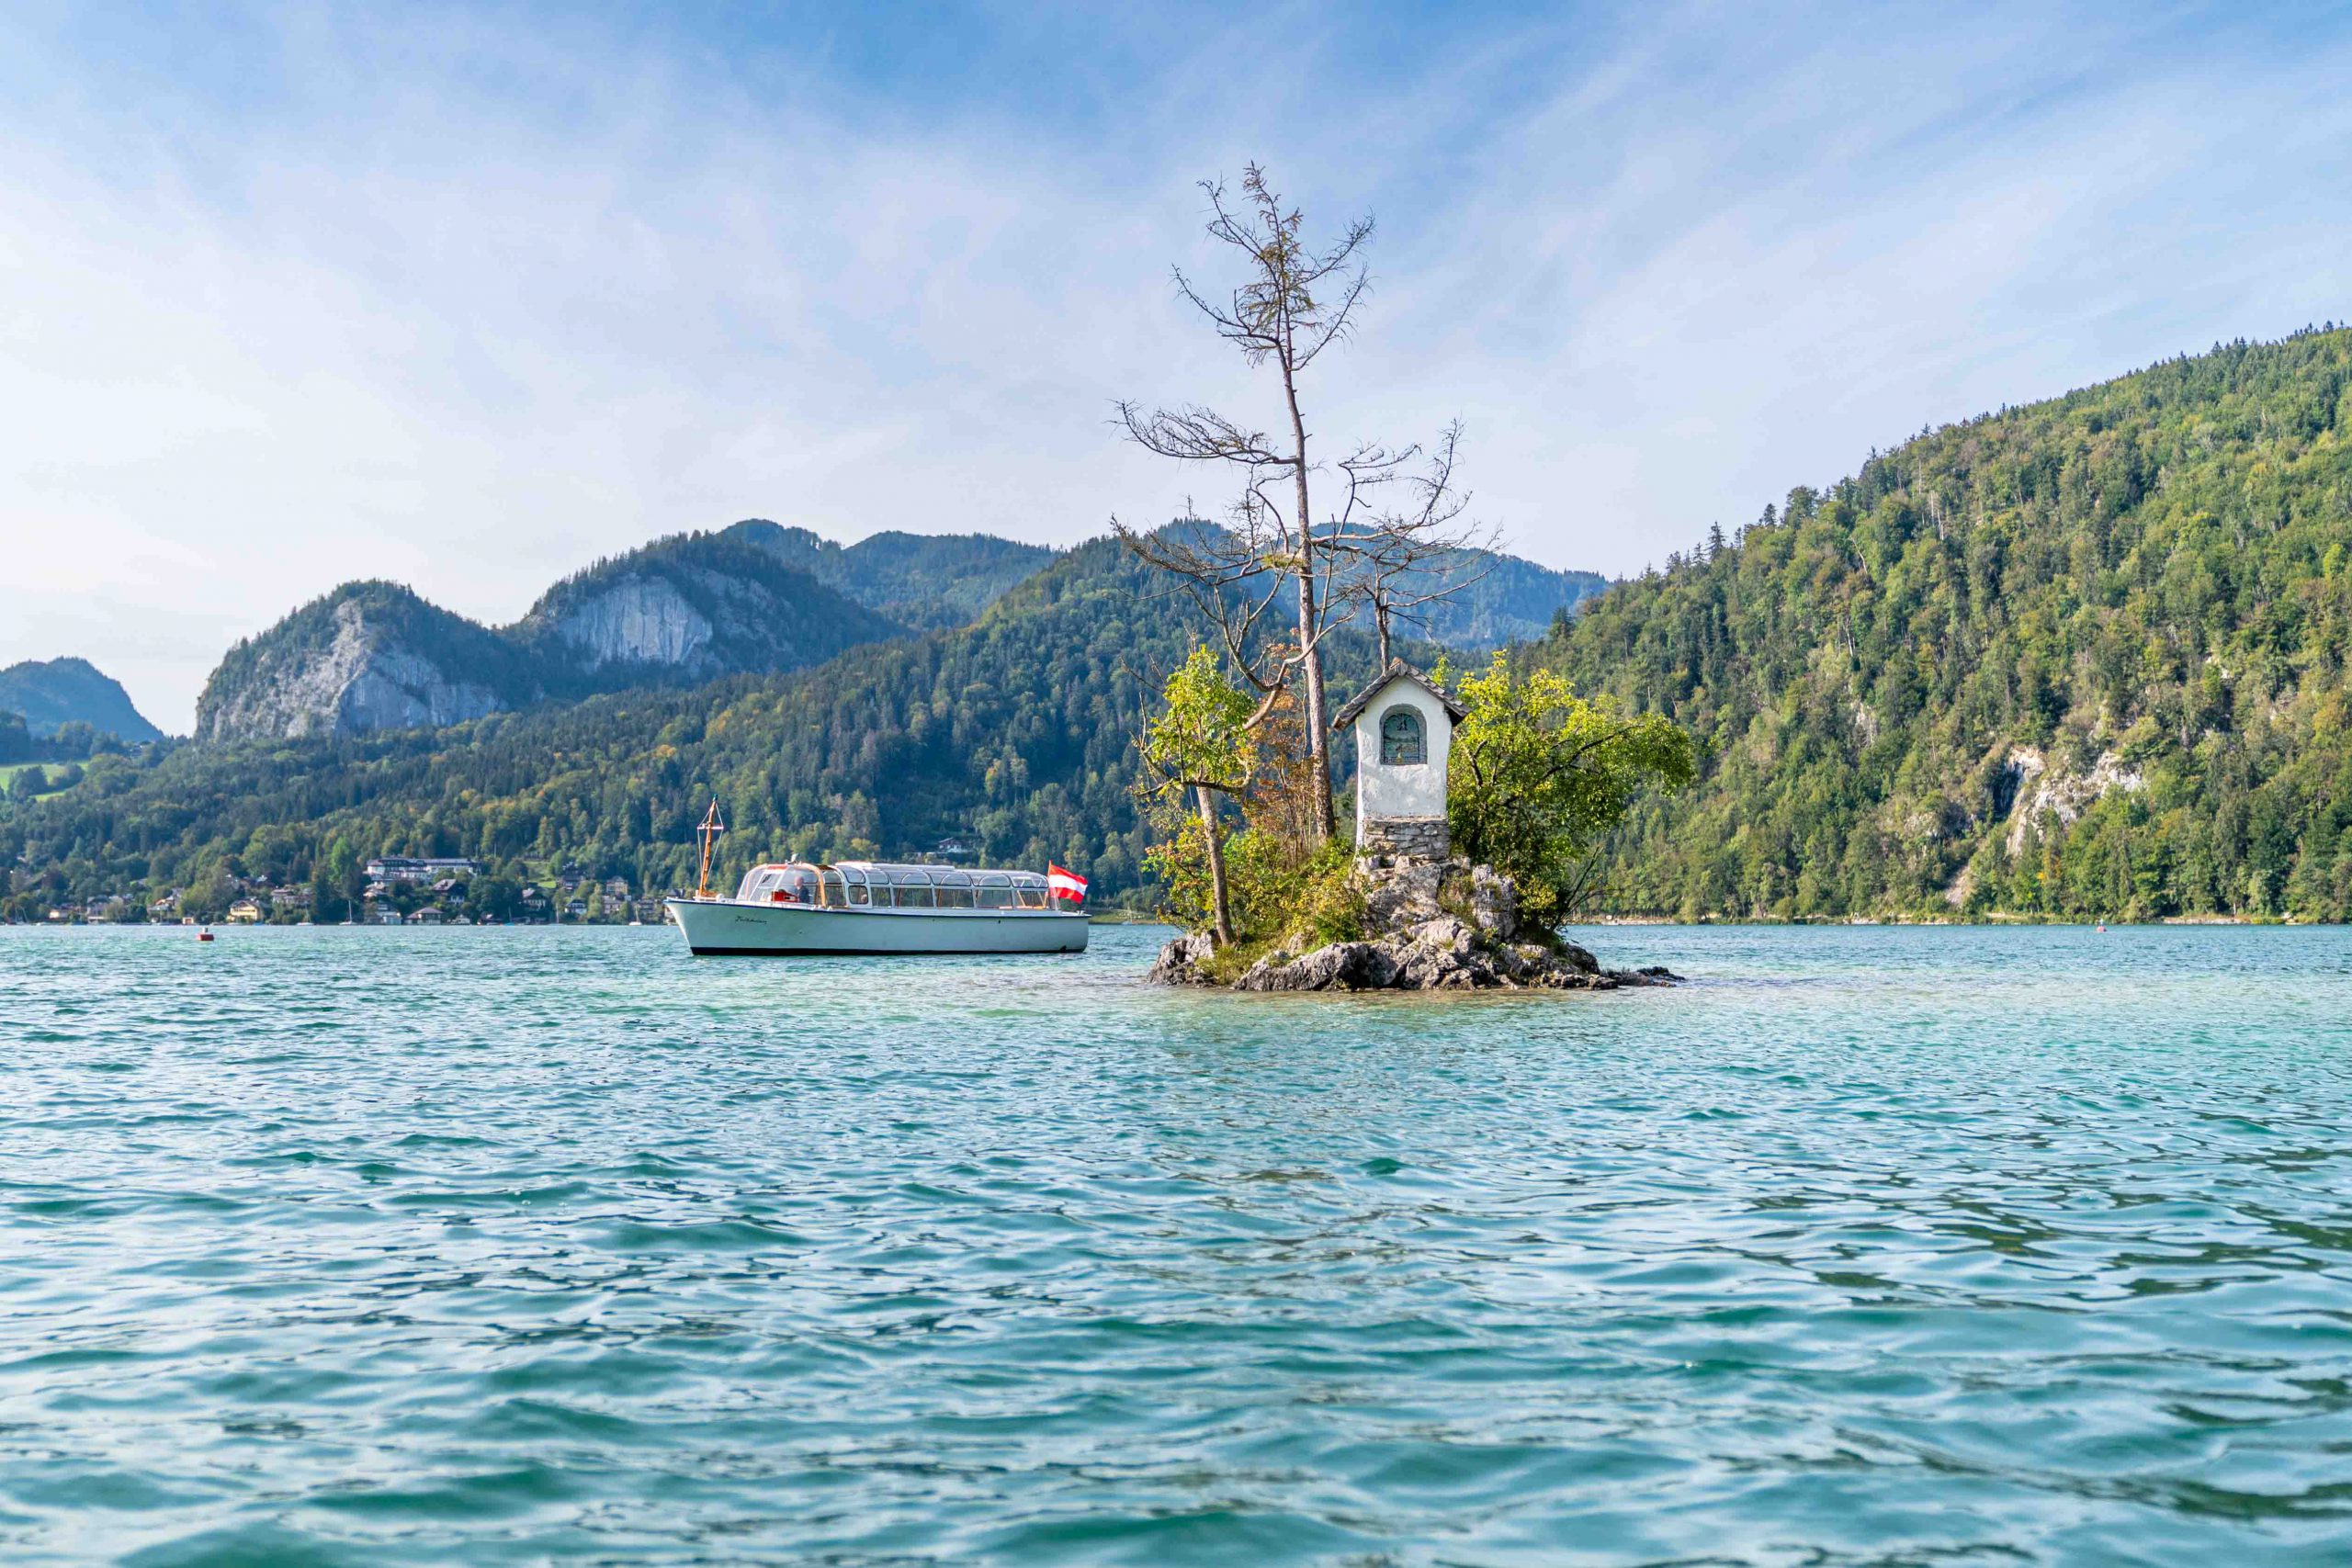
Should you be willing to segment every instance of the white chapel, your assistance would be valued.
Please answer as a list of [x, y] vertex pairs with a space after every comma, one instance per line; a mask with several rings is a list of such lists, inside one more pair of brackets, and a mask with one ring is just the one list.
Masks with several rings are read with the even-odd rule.
[[1334, 727], [1352, 726], [1356, 752], [1356, 847], [1360, 854], [1442, 861], [1450, 852], [1446, 821], [1447, 762], [1454, 725], [1467, 711], [1414, 666], [1397, 658], [1365, 689], [1335, 715]]

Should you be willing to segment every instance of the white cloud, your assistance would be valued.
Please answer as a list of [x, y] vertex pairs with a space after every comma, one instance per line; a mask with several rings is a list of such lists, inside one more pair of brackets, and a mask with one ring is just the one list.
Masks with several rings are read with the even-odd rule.
[[1930, 423], [2047, 394], [2219, 336], [2262, 335], [2352, 310], [2342, 40], [2324, 38], [2245, 70], [2261, 39], [2204, 39], [2198, 51], [2030, 11], [1949, 28], [1758, 28], [1740, 10], [1636, 13], [1596, 33], [1562, 25], [1434, 39], [1412, 72], [1350, 81], [1345, 32], [1302, 10], [1272, 69], [1171, 49], [1106, 118], [1039, 119], [990, 105], [865, 104], [802, 61], [781, 80], [474, 20], [288, 19], [248, 107], [100, 93], [55, 59], [68, 98], [0, 119], [0, 413], [15, 459], [0, 470], [0, 660], [78, 651], [119, 675], [157, 721], [179, 728], [224, 644], [350, 576], [391, 576], [468, 615], [510, 619], [556, 575], [660, 533], [764, 513], [847, 538], [880, 528], [986, 529], [1061, 543], [1215, 492], [1118, 445], [1105, 423], [1110, 400], [1260, 397], [1170, 296], [1167, 264], [1207, 266], [1191, 181], [1262, 150], [1313, 213], [1379, 209], [1378, 286], [1364, 337], [1320, 373], [1317, 434], [1413, 436], [1464, 413], [1481, 508], [1540, 559], [1628, 570]]

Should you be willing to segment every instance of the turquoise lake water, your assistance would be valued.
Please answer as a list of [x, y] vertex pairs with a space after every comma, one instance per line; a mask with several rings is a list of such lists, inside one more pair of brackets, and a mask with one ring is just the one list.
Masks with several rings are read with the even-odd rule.
[[0, 1562], [376, 1562], [2198, 1564], [2352, 1562], [2352, 932], [2326, 930], [1645, 929], [1582, 933], [1607, 963], [1666, 962], [1698, 984], [1609, 995], [1371, 999], [1170, 995], [1137, 984], [1159, 931], [1105, 928], [1079, 959], [691, 961], [671, 930], [230, 931], [207, 948], [177, 930], [0, 931]]

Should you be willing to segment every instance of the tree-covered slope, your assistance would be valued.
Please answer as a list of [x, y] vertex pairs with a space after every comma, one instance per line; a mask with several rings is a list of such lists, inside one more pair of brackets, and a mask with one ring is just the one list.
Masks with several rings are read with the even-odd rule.
[[1055, 557], [1047, 547], [982, 535], [918, 535], [886, 530], [844, 547], [803, 528], [787, 527], [763, 520], [746, 520], [726, 531], [759, 547], [787, 565], [814, 576], [863, 605], [904, 625], [925, 630], [969, 624], [1014, 586], [1043, 570]]
[[1922, 434], [1822, 493], [1801, 488], [1732, 544], [1718, 543], [1596, 599], [1540, 653], [1583, 685], [1678, 717], [1706, 743], [1705, 776], [1691, 792], [1645, 808], [1616, 846], [1620, 906], [1687, 915], [2030, 914], [2113, 918], [2229, 913], [2341, 919], [2352, 914], [2352, 712], [2345, 685], [2352, 601], [2352, 332], [2325, 331], [2172, 361], [2098, 387]]
[[1430, 606], [1411, 630], [1446, 647], [1476, 651], [1544, 637], [1561, 614], [1571, 614], [1609, 587], [1609, 580], [1595, 572], [1555, 570], [1510, 555], [1478, 552], [1448, 569], [1421, 574], [1424, 581], [1406, 579], [1407, 590], [1442, 584], [1452, 575], [1469, 580], [1452, 597]]
[[14, 891], [19, 915], [47, 898], [191, 886], [237, 875], [348, 881], [357, 862], [382, 852], [474, 855], [519, 869], [568, 860], [655, 888], [692, 883], [694, 823], [715, 796], [733, 829], [724, 842], [727, 875], [756, 858], [793, 853], [907, 855], [952, 832], [972, 838], [990, 859], [1035, 865], [1052, 858], [1098, 875], [1106, 895], [1138, 883], [1142, 846], [1129, 784], [1142, 705], [1197, 635], [1186, 609], [1154, 586], [1126, 552], [1107, 540], [1079, 547], [1006, 596], [971, 626], [852, 649], [816, 671], [608, 695], [425, 730], [257, 739], [96, 761], [76, 788], [38, 801], [0, 803], [0, 864], [22, 864]]
[[67, 657], [42, 661], [26, 661], [0, 670], [0, 711], [22, 716], [32, 737], [48, 738], [66, 724], [84, 723], [101, 734], [111, 733], [130, 743], [162, 739], [162, 732], [140, 714], [120, 684], [81, 658]]

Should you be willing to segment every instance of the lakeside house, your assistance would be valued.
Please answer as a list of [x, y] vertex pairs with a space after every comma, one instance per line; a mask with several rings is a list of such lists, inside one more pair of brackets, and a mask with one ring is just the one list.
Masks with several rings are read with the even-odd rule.
[[259, 922], [263, 918], [263, 911], [260, 906], [250, 898], [243, 898], [230, 906], [227, 917], [230, 922], [248, 924]]
[[366, 876], [375, 883], [427, 883], [442, 877], [461, 875], [470, 877], [480, 874], [482, 866], [474, 860], [459, 857], [426, 857], [380, 856], [368, 862], [363, 869]]

